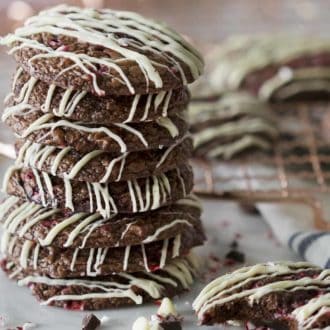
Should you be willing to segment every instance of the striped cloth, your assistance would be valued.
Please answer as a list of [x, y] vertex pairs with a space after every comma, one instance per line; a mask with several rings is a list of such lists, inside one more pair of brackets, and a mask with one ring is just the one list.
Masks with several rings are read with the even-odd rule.
[[[313, 215], [310, 209], [306, 206], [298, 204], [258, 204], [258, 208], [266, 222], [268, 223], [277, 239], [283, 244], [287, 245], [294, 251], [306, 260], [324, 268], [330, 268], [330, 232], [324, 231], [318, 231], [313, 228]], [[330, 206], [328, 213], [325, 209], [326, 218], [330, 220]]]

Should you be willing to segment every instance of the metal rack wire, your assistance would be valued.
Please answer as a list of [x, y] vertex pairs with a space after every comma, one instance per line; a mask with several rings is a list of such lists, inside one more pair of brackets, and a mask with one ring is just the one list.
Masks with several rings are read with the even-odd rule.
[[330, 219], [325, 218], [325, 206], [324, 201], [330, 192], [330, 103], [290, 103], [272, 106], [272, 110], [280, 126], [280, 137], [271, 152], [265, 153], [249, 153], [230, 161], [208, 161], [197, 159], [192, 160], [196, 175], [195, 182], [195, 192], [201, 195], [214, 198], [229, 199], [246, 202], [287, 202], [302, 203], [312, 207], [316, 227], [330, 230]]

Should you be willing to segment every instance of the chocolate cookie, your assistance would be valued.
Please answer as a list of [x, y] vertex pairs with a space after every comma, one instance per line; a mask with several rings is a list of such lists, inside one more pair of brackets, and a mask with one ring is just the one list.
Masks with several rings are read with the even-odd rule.
[[279, 132], [275, 121], [267, 106], [256, 98], [248, 94], [240, 92], [225, 94], [221, 97], [215, 100], [192, 102], [188, 110], [188, 116], [191, 126], [191, 130], [194, 142], [194, 155], [198, 157], [212, 158], [229, 159], [247, 152], [261, 150], [266, 151], [271, 150], [274, 142], [278, 136]]
[[148, 243], [123, 247], [89, 248], [58, 248], [54, 246], [41, 246], [33, 241], [23, 239], [12, 235], [5, 230], [2, 239], [2, 252], [8, 260], [13, 261], [29, 272], [36, 271], [41, 274], [56, 278], [91, 277], [107, 275], [124, 271], [130, 272], [143, 271], [154, 271], [165, 266], [168, 262], [174, 258], [187, 255], [192, 248], [203, 244], [205, 238], [201, 223], [196, 223], [195, 227], [189, 227], [183, 233], [164, 240]]
[[125, 305], [140, 304], [150, 301], [155, 301], [165, 297], [171, 297], [189, 289], [198, 273], [199, 269], [198, 263], [195, 256], [192, 254], [184, 258], [178, 258], [171, 261], [168, 265], [154, 273], [142, 272], [130, 274], [126, 273], [115, 274], [99, 278], [54, 279], [49, 277], [39, 275], [36, 273], [28, 273], [21, 270], [14, 263], [3, 261], [2, 268], [7, 272], [8, 276], [18, 281], [18, 285], [23, 286], [28, 286], [34, 295], [42, 305], [48, 305], [66, 308], [72, 310], [93, 310], [111, 308]]
[[124, 153], [128, 151], [136, 151], [150, 149], [156, 149], [165, 146], [170, 146], [187, 134], [188, 126], [185, 120], [179, 116], [171, 117], [160, 117], [155, 121], [125, 124], [114, 124], [106, 126], [76, 122], [71, 122], [67, 120], [56, 117], [52, 114], [36, 110], [30, 111], [19, 108], [18, 112], [5, 112], [3, 117], [7, 125], [21, 138], [41, 144], [62, 147], [72, 146], [79, 152], [86, 153], [97, 150], [101, 150], [116, 153]]
[[118, 214], [104, 220], [100, 214], [78, 213], [72, 214], [59, 209], [48, 209], [36, 204], [20, 200], [12, 195], [4, 201], [0, 206], [1, 222], [5, 230], [20, 237], [37, 242], [42, 246], [51, 246], [63, 248], [82, 248], [119, 247], [162, 240], [181, 234], [186, 230], [200, 225], [200, 210], [197, 205], [188, 204], [193, 201], [193, 196], [180, 201], [179, 204], [172, 204], [154, 211], [135, 214]]
[[265, 100], [271, 100], [280, 101], [294, 98], [303, 99], [318, 96], [329, 98], [330, 84], [329, 68], [330, 64], [330, 43], [327, 39], [293, 36], [268, 36], [258, 37], [244, 37], [232, 38], [219, 47], [219, 50], [214, 52], [212, 57], [213, 67], [210, 77], [212, 87], [220, 92], [242, 89], [247, 90]]
[[185, 163], [190, 156], [192, 151], [192, 141], [190, 136], [186, 135], [170, 147], [160, 149], [148, 150], [137, 152], [128, 152], [121, 154], [108, 153], [101, 150], [95, 150], [85, 154], [81, 154], [71, 147], [67, 147], [62, 149], [51, 146], [45, 146], [27, 141], [19, 140], [16, 144], [17, 156], [16, 165], [32, 167], [62, 178], [68, 178], [73, 180], [89, 182], [98, 182], [103, 183], [117, 181], [125, 181], [160, 174], [170, 170]]
[[1, 44], [9, 46], [17, 62], [31, 75], [50, 84], [54, 84], [66, 89], [84, 90], [100, 96], [111, 94], [123, 95], [132, 94], [145, 94], [178, 88], [197, 79], [203, 69], [203, 61], [200, 54], [179, 35], [166, 26], [147, 19], [135, 13], [114, 11], [109, 9], [84, 9], [62, 5], [43, 11], [27, 20], [25, 25], [1, 40]]
[[201, 323], [208, 325], [227, 322], [251, 322], [255, 325], [278, 329], [323, 329], [330, 326], [330, 320], [329, 316], [330, 308], [329, 292], [330, 288], [330, 270], [324, 270], [305, 262], [270, 262], [240, 269], [218, 278], [206, 286], [194, 302], [193, 306]]
[[133, 96], [116, 96], [114, 95], [100, 98], [84, 91], [76, 91], [72, 89], [63, 89], [54, 85], [49, 85], [28, 75], [22, 68], [18, 68], [14, 78], [12, 92], [6, 97], [6, 106], [11, 108], [26, 107], [33, 109], [38, 109], [48, 113], [52, 113], [56, 116], [66, 118], [73, 121], [106, 125], [107, 124], [148, 121], [157, 119], [158, 117], [172, 115], [182, 112], [186, 107], [189, 101], [189, 93], [187, 88], [183, 88], [161, 92], [157, 94], [149, 94], [145, 95], [137, 94]]
[[143, 212], [156, 209], [160, 207], [174, 202], [184, 197], [191, 192], [193, 183], [193, 174], [190, 165], [184, 165], [174, 170], [158, 175], [135, 180], [116, 182], [108, 184], [92, 183], [62, 179], [34, 169], [14, 167], [9, 168], [4, 179], [4, 186], [8, 194], [16, 196], [28, 201], [32, 201], [45, 207], [51, 207], [67, 209], [77, 212], [99, 212], [104, 218], [108, 218], [112, 215], [118, 213], [130, 213]]

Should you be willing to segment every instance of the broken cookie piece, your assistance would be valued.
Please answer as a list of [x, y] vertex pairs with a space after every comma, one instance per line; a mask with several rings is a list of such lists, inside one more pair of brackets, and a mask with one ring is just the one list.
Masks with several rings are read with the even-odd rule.
[[287, 329], [291, 330], [302, 329], [306, 330], [313, 329], [330, 329], [330, 270], [325, 270], [305, 262], [269, 262], [239, 269], [231, 273], [221, 276], [206, 286], [193, 303], [193, 307], [197, 314], [201, 325], [210, 325], [224, 323], [250, 322], [257, 326], [263, 326], [275, 329]]

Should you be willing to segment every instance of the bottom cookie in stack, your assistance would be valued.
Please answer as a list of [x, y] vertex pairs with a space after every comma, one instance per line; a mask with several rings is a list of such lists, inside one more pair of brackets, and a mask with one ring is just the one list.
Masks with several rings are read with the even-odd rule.
[[198, 262], [196, 258], [192, 253], [185, 257], [174, 259], [163, 268], [152, 273], [146, 272], [126, 273], [126, 272], [95, 278], [56, 279], [46, 276], [42, 276], [37, 273], [24, 272], [16, 263], [6, 260], [2, 260], [2, 267], [9, 277], [18, 281], [18, 285], [23, 286], [28, 286], [31, 290], [34, 296], [40, 301], [42, 305], [49, 305], [77, 310], [92, 310], [103, 309], [126, 305], [141, 304], [146, 302], [158, 300], [164, 297], [171, 297], [181, 293], [189, 289], [193, 282], [194, 277], [198, 274]]
[[[200, 206], [195, 197], [191, 195], [173, 204], [153, 211], [128, 215], [120, 214], [104, 219], [98, 214], [79, 213], [73, 214], [61, 209], [48, 209], [36, 204], [22, 201], [18, 197], [11, 196], [0, 205], [1, 221], [5, 230], [2, 239], [1, 249], [6, 258], [2, 265], [12, 278], [26, 278], [24, 284], [35, 282], [39, 285], [32, 285], [38, 298], [49, 303], [61, 301], [53, 304], [67, 307], [67, 299], [56, 296], [78, 296], [77, 301], [86, 299], [78, 297], [90, 297], [90, 288], [98, 288], [97, 293], [103, 293], [85, 304], [80, 308], [91, 309], [104, 308], [134, 302], [138, 303], [163, 297], [162, 292], [167, 296], [176, 294], [187, 288], [195, 272], [195, 267], [189, 267], [186, 260], [193, 247], [200, 245], [204, 242], [205, 238], [200, 218]], [[104, 292], [113, 291], [112, 287], [108, 288], [110, 282], [119, 283], [126, 291], [135, 286], [143, 293], [131, 296], [120, 294], [121, 300], [116, 296], [112, 299], [104, 301]], [[155, 281], [141, 288], [141, 279], [146, 278]]]

